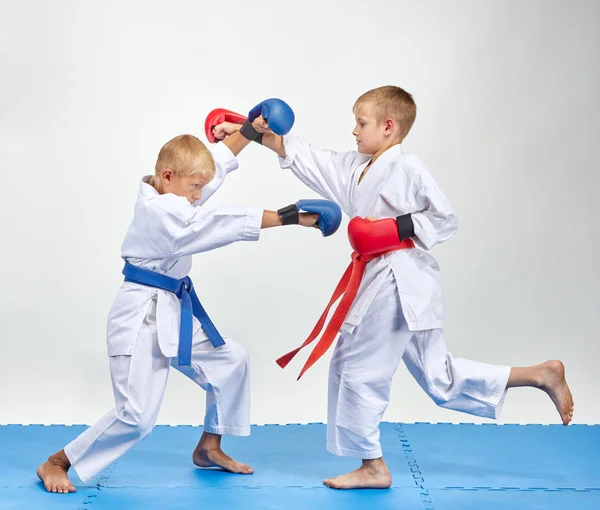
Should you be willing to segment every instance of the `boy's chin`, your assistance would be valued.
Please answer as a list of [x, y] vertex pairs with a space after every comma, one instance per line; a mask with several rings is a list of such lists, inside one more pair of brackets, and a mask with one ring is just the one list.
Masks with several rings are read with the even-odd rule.
[[374, 153], [361, 145], [358, 145], [357, 149], [359, 153], [366, 155], [371, 155]]

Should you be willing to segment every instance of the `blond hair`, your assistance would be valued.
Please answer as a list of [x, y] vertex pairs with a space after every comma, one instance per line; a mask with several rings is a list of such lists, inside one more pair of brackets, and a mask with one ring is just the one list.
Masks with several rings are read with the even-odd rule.
[[155, 175], [151, 178], [149, 183], [158, 190], [162, 173], [166, 169], [172, 169], [175, 175], [183, 177], [188, 177], [194, 175], [199, 175], [205, 184], [211, 181], [216, 171], [214, 160], [211, 153], [204, 144], [204, 143], [194, 136], [187, 134], [182, 134], [174, 138], [165, 144], [160, 150], [155, 167]]
[[368, 91], [360, 96], [356, 101], [353, 107], [353, 114], [358, 107], [367, 103], [373, 106], [374, 112], [377, 122], [382, 122], [388, 118], [393, 119], [398, 125], [400, 129], [400, 135], [402, 140], [408, 135], [416, 118], [416, 105], [411, 94], [399, 87], [395, 86], [383, 86]]

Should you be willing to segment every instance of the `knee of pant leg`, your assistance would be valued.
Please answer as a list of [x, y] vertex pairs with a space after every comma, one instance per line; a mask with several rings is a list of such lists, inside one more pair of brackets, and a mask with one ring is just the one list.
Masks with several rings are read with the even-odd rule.
[[441, 381], [430, 373], [420, 365], [407, 363], [408, 370], [422, 389], [432, 400], [436, 405], [441, 406], [447, 401], [442, 395], [447, 393], [447, 391], [440, 392], [438, 387], [443, 386], [447, 388], [447, 384], [439, 384]]
[[448, 403], [450, 399], [446, 396], [442, 396], [435, 392], [435, 390], [431, 388], [429, 388], [428, 394], [432, 401], [439, 407], [443, 407]]
[[448, 403], [452, 398], [453, 391], [452, 390], [452, 382], [448, 383], [448, 381], [443, 378], [437, 377], [433, 377], [429, 374], [424, 374], [425, 376], [422, 381], [419, 381], [421, 386], [434, 403], [438, 406], [442, 407]]
[[380, 373], [365, 371], [355, 373], [345, 370], [339, 381], [342, 390], [351, 401], [356, 405], [363, 403], [367, 405], [372, 405], [376, 407], [377, 402], [387, 404], [390, 395], [391, 387], [391, 378], [386, 377]]
[[229, 340], [227, 342], [230, 347], [230, 354], [232, 359], [240, 366], [249, 365], [249, 354], [247, 350], [243, 346], [236, 342]]
[[442, 406], [448, 402], [451, 398], [451, 394], [455, 391], [452, 373], [448, 366], [449, 354], [440, 352], [435, 355], [432, 349], [425, 355], [423, 346], [419, 347], [418, 344], [414, 343], [409, 346], [405, 352], [404, 361], [409, 371], [419, 385], [437, 406]]
[[119, 419], [131, 429], [131, 434], [140, 440], [147, 436], [152, 430], [156, 422], [156, 417], [149, 413], [141, 413], [133, 412], [123, 409], [119, 414]]

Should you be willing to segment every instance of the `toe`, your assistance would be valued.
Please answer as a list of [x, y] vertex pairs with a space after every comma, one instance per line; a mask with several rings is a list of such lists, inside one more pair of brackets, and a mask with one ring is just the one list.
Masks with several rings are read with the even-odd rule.
[[338, 479], [337, 478], [333, 478], [333, 479], [326, 480], [326, 485], [330, 488], [334, 489], [338, 489], [340, 488], [340, 484]]

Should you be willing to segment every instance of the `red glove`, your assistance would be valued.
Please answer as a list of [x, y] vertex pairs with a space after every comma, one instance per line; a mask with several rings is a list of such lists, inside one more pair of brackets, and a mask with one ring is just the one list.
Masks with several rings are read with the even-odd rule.
[[379, 220], [371, 221], [359, 217], [355, 217], [349, 222], [348, 229], [348, 235], [350, 243], [354, 251], [364, 256], [387, 253], [398, 249], [414, 247], [413, 239], [407, 238], [402, 241], [400, 240], [397, 220], [393, 218], [387, 218]]
[[248, 119], [246, 117], [234, 112], [222, 108], [218, 108], [210, 112], [206, 118], [204, 127], [206, 136], [210, 143], [215, 143], [219, 141], [213, 133], [213, 128], [217, 125], [223, 122], [230, 122], [238, 124], [243, 124]]

